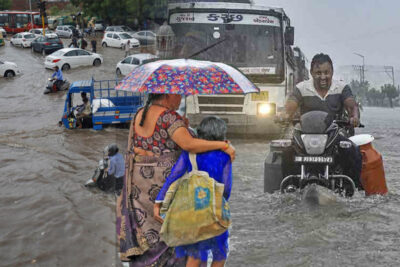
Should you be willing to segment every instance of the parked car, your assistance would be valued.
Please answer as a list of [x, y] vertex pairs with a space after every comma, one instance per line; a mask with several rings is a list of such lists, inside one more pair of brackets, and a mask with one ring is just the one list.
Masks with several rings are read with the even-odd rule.
[[3, 38], [5, 38], [7, 34], [4, 28], [0, 27], [0, 33], [2, 33]]
[[94, 27], [95, 31], [104, 31], [106, 27], [105, 26], [104, 21], [100, 20], [96, 20]]
[[16, 75], [22, 74], [21, 73], [21, 72], [16, 64], [12, 62], [2, 61], [0, 61], [0, 77], [13, 77]]
[[51, 69], [57, 66], [64, 71], [73, 68], [81, 66], [99, 66], [103, 61], [103, 57], [99, 54], [90, 52], [82, 49], [76, 48], [65, 48], [57, 51], [46, 57], [45, 62], [45, 68]]
[[130, 27], [121, 25], [122, 26], [108, 26], [105, 31], [106, 32], [124, 32], [129, 34], [131, 35], [136, 31], [133, 31]]
[[62, 41], [57, 37], [41, 36], [36, 38], [36, 39], [32, 41], [32, 47], [31, 45], [32, 52], [40, 52], [44, 55], [49, 54], [63, 48], [64, 47]]
[[134, 69], [140, 65], [148, 62], [158, 58], [158, 57], [152, 54], [144, 53], [140, 53], [142, 54], [137, 54], [129, 56], [124, 59], [117, 64], [116, 69], [116, 74], [125, 76], [131, 72]]
[[[28, 31], [33, 34], [37, 37], [43, 36], [43, 29], [41, 28], [35, 28], [37, 29], [32, 29]], [[58, 37], [58, 36], [54, 31], [47, 29], [45, 29], [45, 35], [51, 37]]]
[[130, 35], [133, 35], [131, 36], [139, 40], [141, 46], [142, 45], [151, 45], [155, 44], [156, 40], [156, 35], [154, 32], [150, 31], [140, 31]]
[[128, 34], [124, 32], [118, 32], [114, 33], [110, 32], [109, 33], [105, 33], [103, 38], [102, 41], [102, 46], [105, 47], [109, 46], [111, 47], [124, 48], [129, 39], [130, 41], [130, 47], [132, 48], [139, 47], [140, 45], [139, 41]]
[[56, 30], [56, 34], [60, 37], [72, 38], [72, 36], [81, 37], [82, 37], [82, 33], [81, 31], [76, 29], [74, 26], [70, 25], [65, 25], [61, 26], [57, 26]]
[[33, 34], [28, 32], [24, 32], [22, 33], [18, 33], [11, 37], [10, 42], [11, 45], [19, 46], [24, 47], [31, 47], [31, 45], [32, 41], [37, 37]]

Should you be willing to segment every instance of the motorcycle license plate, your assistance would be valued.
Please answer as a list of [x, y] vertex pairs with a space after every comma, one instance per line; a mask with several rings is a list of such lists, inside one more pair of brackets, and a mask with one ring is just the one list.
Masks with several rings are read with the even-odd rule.
[[333, 157], [325, 156], [295, 156], [295, 162], [298, 163], [313, 163], [328, 164], [332, 164], [333, 162]]

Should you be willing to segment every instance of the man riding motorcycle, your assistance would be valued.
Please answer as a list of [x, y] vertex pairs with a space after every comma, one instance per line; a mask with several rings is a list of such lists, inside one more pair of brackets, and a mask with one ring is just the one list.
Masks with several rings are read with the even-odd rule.
[[52, 80], [56, 80], [55, 81], [54, 83], [57, 89], [57, 90], [61, 90], [61, 87], [63, 83], [63, 74], [61, 70], [60, 70], [58, 66], [56, 66], [55, 65], [54, 70], [55, 71], [52, 76]]
[[[350, 123], [353, 127], [359, 126], [359, 114], [358, 107], [350, 88], [348, 85], [332, 79], [333, 75], [333, 65], [332, 61], [328, 55], [320, 53], [314, 56], [311, 63], [311, 73], [312, 79], [297, 84], [293, 91], [289, 96], [286, 102], [285, 109], [286, 113], [283, 117], [284, 120], [292, 120], [298, 108], [300, 108], [300, 116], [311, 111], [323, 111], [329, 114], [330, 120], [339, 119], [342, 115], [344, 109], [347, 111]], [[341, 165], [345, 173], [354, 180], [355, 185], [361, 189], [360, 177], [362, 162], [361, 154], [358, 147], [354, 146], [341, 155], [340, 167]], [[287, 165], [285, 176], [295, 172], [293, 163], [294, 151], [288, 150], [283, 156], [284, 165]], [[343, 141], [350, 141], [344, 133], [340, 138]]]

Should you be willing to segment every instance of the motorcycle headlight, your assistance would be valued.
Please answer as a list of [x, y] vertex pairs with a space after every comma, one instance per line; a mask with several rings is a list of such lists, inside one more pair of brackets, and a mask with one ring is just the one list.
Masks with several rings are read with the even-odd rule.
[[302, 134], [301, 136], [304, 146], [308, 155], [320, 155], [324, 152], [328, 137], [328, 135], [324, 134], [325, 135], [317, 134]]

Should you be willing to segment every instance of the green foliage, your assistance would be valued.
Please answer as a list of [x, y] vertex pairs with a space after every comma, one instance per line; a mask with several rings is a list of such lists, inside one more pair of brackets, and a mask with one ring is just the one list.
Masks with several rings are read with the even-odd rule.
[[0, 0], [0, 10], [7, 10], [11, 8], [12, 1], [10, 0]]
[[393, 99], [399, 96], [399, 93], [395, 86], [390, 84], [385, 84], [385, 85], [381, 87], [381, 91], [384, 96], [386, 96], [389, 100], [390, 107], [393, 107]]
[[61, 12], [59, 8], [55, 5], [50, 8], [48, 13], [50, 13], [47, 15], [54, 16], [60, 15], [60, 11]]
[[94, 0], [70, 0], [73, 5], [82, 7], [85, 15], [92, 17], [98, 17], [104, 19], [109, 24], [121, 24], [134, 25], [136, 20], [137, 21], [142, 24], [146, 19], [159, 20], [161, 21], [166, 15], [166, 5], [167, 1], [153, 0], [119, 0], [121, 1], [107, 0], [98, 1]]
[[367, 81], [361, 83], [361, 82], [354, 80], [352, 80], [350, 84], [351, 89], [354, 95], [357, 96], [358, 100], [362, 102], [364, 102], [367, 98], [367, 96], [366, 96], [370, 86], [369, 82]]

